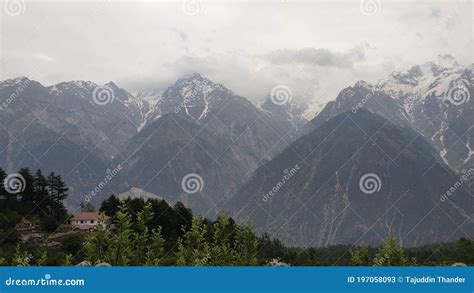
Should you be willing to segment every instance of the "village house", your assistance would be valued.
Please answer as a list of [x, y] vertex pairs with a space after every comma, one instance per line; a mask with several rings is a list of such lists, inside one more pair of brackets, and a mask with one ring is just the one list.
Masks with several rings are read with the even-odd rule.
[[104, 215], [105, 214], [100, 214], [97, 212], [80, 212], [75, 214], [74, 213], [74, 217], [71, 220], [71, 225], [75, 228], [81, 230], [91, 230], [98, 224], [101, 219], [103, 219], [107, 227], [109, 223], [109, 217]]

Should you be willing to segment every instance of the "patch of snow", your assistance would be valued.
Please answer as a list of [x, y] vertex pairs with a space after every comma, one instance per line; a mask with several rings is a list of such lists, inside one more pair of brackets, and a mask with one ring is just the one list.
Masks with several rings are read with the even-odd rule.
[[159, 105], [162, 100], [162, 93], [157, 91], [152, 91], [150, 92], [141, 92], [136, 95], [135, 100], [136, 105], [140, 113], [141, 118], [141, 122], [137, 130], [140, 131], [149, 123], [149, 121], [155, 120], [161, 117], [161, 111]]
[[205, 96], [204, 99], [205, 107], [202, 112], [198, 119], [199, 121], [202, 117], [203, 118], [207, 117], [207, 115], [209, 112], [209, 103], [208, 96]]
[[12, 78], [14, 79], [9, 79], [2, 81], [1, 80], [1, 85], [10, 86], [16, 86], [24, 83], [28, 81], [32, 81], [27, 78], [28, 77], [20, 76], [22, 77]]
[[317, 116], [323, 109], [329, 101], [325, 101], [321, 100], [318, 102], [312, 103], [308, 105], [307, 109], [302, 114], [305, 119], [309, 121], [310, 120]]

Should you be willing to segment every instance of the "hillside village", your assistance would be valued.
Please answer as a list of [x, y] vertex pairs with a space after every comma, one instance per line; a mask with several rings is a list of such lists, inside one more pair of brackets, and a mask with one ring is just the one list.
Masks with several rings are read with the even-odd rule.
[[54, 232], [50, 233], [41, 230], [40, 223], [40, 219], [36, 216], [29, 216], [22, 218], [20, 222], [15, 226], [15, 230], [20, 234], [20, 238], [22, 242], [32, 241], [33, 243], [50, 247], [59, 247], [61, 244], [61, 240], [67, 236], [79, 232], [88, 235], [101, 220], [106, 224], [106, 228], [111, 228], [110, 217], [109, 217], [98, 212], [79, 212], [74, 214], [71, 218], [57, 228]]

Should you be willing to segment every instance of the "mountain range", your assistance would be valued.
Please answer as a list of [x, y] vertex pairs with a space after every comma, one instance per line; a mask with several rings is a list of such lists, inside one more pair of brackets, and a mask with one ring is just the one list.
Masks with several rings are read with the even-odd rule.
[[[88, 196], [96, 206], [110, 193], [162, 198], [170, 202], [182, 201], [197, 213], [212, 217], [221, 209], [225, 209], [238, 219], [252, 218], [258, 231], [268, 233], [291, 245], [313, 245], [322, 246], [341, 243], [380, 243], [387, 234], [395, 234], [407, 246], [439, 241], [447, 241], [463, 235], [473, 235], [473, 187], [471, 177], [458, 185], [460, 178], [471, 173], [474, 156], [473, 101], [474, 63], [466, 67], [459, 65], [451, 55], [442, 55], [437, 61], [411, 67], [406, 72], [395, 72], [373, 84], [361, 81], [345, 88], [314, 117], [305, 116], [309, 105], [294, 103], [276, 103], [272, 93], [259, 105], [196, 73], [181, 78], [164, 90], [133, 94], [111, 82], [101, 86], [89, 81], [72, 81], [46, 86], [24, 77], [0, 81], [0, 166], [12, 173], [23, 167], [59, 172], [71, 188], [67, 204], [70, 210], [75, 211]], [[439, 198], [453, 186], [457, 186], [446, 201]]]
[[451, 55], [441, 55], [437, 62], [431, 62], [421, 65], [416, 65], [404, 72], [396, 72], [372, 85], [360, 80], [353, 86], [343, 89], [334, 101], [328, 103], [315, 120], [307, 126], [307, 132], [315, 128], [329, 118], [348, 110], [355, 111], [362, 107], [400, 125], [408, 125], [415, 129], [431, 141], [438, 151], [442, 159], [452, 168], [458, 171], [472, 167], [474, 155], [472, 149], [474, 133], [473, 123], [474, 119], [474, 100], [470, 98], [473, 94], [474, 74], [474, 63], [467, 67], [461, 67]]
[[[399, 126], [364, 109], [360, 109], [355, 114], [350, 111], [335, 116], [310, 133], [301, 137], [264, 166], [260, 167], [254, 175], [228, 204], [228, 208], [234, 211], [237, 219], [251, 217], [261, 232], [266, 231], [292, 246], [325, 246], [343, 243], [363, 243], [373, 245], [382, 241], [388, 234], [393, 234], [405, 245], [417, 245], [434, 241], [445, 241], [447, 236], [455, 238], [465, 234], [472, 235], [474, 231], [472, 223], [473, 196], [466, 188], [459, 188], [447, 203], [440, 203], [439, 194], [450, 189], [459, 177], [446, 166], [430, 143], [412, 129]], [[460, 231], [459, 224], [470, 222]]]

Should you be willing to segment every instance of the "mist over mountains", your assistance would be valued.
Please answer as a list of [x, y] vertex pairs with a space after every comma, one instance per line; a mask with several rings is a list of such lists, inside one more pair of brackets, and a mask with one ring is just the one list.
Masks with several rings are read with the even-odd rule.
[[[25, 77], [0, 81], [0, 167], [14, 173], [21, 167], [59, 172], [71, 189], [67, 204], [72, 211], [87, 199], [98, 205], [107, 195], [141, 191], [161, 197], [170, 202], [182, 201], [197, 213], [212, 217], [222, 208], [239, 219], [252, 218], [257, 229], [292, 245], [312, 245], [323, 246], [342, 243], [359, 243], [378, 244], [389, 234], [394, 234], [406, 245], [417, 245], [474, 235], [473, 203], [474, 115], [474, 65], [460, 66], [451, 55], [442, 55], [437, 61], [411, 67], [406, 72], [395, 72], [374, 84], [360, 81], [345, 88], [314, 117], [307, 117], [311, 106], [292, 99], [291, 88], [278, 84], [262, 104], [258, 105], [197, 73], [182, 77], [164, 91], [144, 92], [134, 95], [112, 82], [102, 85], [87, 81], [69, 81], [46, 87]], [[449, 191], [450, 195], [442, 200], [442, 195]]]

